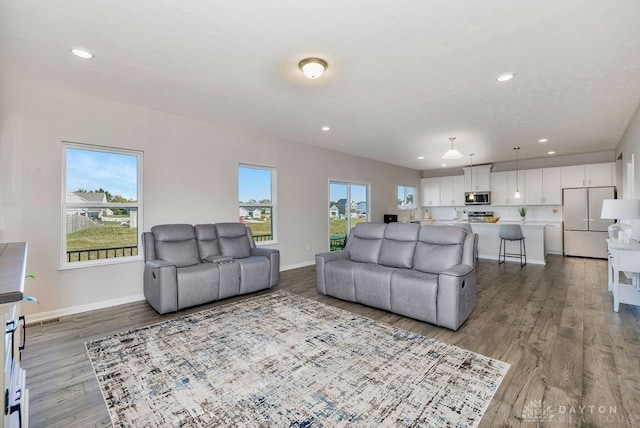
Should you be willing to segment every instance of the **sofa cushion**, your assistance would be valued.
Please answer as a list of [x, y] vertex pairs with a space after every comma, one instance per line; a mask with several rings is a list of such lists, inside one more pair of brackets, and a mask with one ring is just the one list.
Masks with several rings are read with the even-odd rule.
[[414, 252], [420, 228], [420, 224], [404, 223], [391, 223], [387, 225], [381, 246], [379, 258], [379, 263], [382, 265], [401, 268], [412, 268]]
[[390, 295], [391, 275], [398, 269], [376, 264], [361, 264], [356, 268], [354, 277], [355, 289], [355, 298], [356, 302], [369, 306], [380, 308], [386, 310], [391, 310]]
[[378, 263], [379, 254], [385, 230], [387, 225], [383, 223], [358, 223], [352, 230], [348, 239], [346, 248], [349, 252], [350, 260], [363, 263]]
[[157, 259], [166, 261], [178, 267], [190, 266], [201, 262], [197, 244], [195, 230], [193, 226], [188, 224], [171, 224], [167, 225], [158, 225], [151, 228], [151, 233], [153, 234], [155, 242], [155, 252]]
[[216, 230], [220, 250], [223, 255], [237, 259], [250, 257], [251, 253], [251, 244], [247, 230], [247, 226], [241, 223], [219, 223], [214, 225]]
[[218, 265], [207, 263], [198, 263], [200, 264], [177, 269], [177, 297], [178, 301], [177, 308], [181, 309], [216, 300], [219, 298], [220, 286], [220, 273]]
[[[438, 319], [437, 314], [438, 309], [437, 305], [438, 289], [438, 276], [434, 274], [425, 273], [413, 270], [396, 270], [391, 278], [391, 311], [399, 314], [430, 323], [436, 324]], [[441, 310], [448, 310], [448, 308], [441, 308]]]
[[336, 260], [328, 261], [325, 265], [326, 294], [345, 300], [355, 302], [355, 270], [362, 264], [349, 260], [340, 259], [342, 260]]
[[466, 231], [458, 227], [448, 226], [421, 226], [413, 260], [413, 268], [420, 271], [437, 274], [453, 266], [460, 264], [462, 260], [463, 245], [466, 235]]
[[204, 260], [208, 258], [210, 259], [214, 256], [221, 256], [216, 230], [214, 224], [201, 224], [194, 226], [196, 234], [197, 242], [201, 259]]

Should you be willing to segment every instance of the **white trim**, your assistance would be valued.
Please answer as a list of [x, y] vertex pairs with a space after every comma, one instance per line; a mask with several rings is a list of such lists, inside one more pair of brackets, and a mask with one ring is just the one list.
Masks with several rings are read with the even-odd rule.
[[28, 324], [32, 324], [38, 322], [75, 314], [107, 308], [109, 307], [141, 301], [145, 299], [143, 294], [131, 296], [88, 304], [84, 305], [74, 306], [52, 311], [38, 313], [31, 315], [27, 315]]
[[295, 264], [286, 266], [280, 268], [280, 272], [285, 271], [291, 270], [304, 267], [310, 266], [315, 264], [315, 260], [310, 260], [312, 261], [308, 261]]

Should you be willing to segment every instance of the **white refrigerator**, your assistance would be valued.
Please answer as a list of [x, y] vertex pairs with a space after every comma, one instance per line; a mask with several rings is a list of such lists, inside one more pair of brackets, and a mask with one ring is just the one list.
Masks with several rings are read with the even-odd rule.
[[605, 241], [608, 237], [607, 227], [614, 222], [609, 219], [600, 219], [603, 199], [615, 199], [615, 187], [594, 187], [592, 188], [581, 188], [563, 189], [564, 252], [565, 255], [607, 259], [607, 245]]

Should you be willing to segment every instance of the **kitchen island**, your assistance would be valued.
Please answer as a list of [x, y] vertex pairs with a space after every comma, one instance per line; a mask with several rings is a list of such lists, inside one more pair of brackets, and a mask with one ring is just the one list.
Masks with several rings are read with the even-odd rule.
[[[497, 260], [500, 246], [499, 230], [501, 224], [520, 224], [525, 238], [525, 242], [527, 259], [527, 263], [546, 265], [545, 231], [547, 224], [546, 222], [518, 222], [500, 221], [496, 223], [480, 222], [469, 222], [474, 233], [478, 234], [478, 258]], [[517, 252], [518, 241], [506, 241], [507, 247], [507, 252]], [[517, 260], [513, 259], [507, 258], [507, 262]]]

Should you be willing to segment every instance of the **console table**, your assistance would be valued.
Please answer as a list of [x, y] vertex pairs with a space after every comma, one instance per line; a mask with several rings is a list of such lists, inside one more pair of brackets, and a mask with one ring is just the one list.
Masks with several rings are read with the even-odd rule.
[[2, 390], [3, 414], [0, 418], [0, 427], [19, 427], [26, 428], [28, 424], [28, 391], [26, 387], [26, 373], [20, 366], [20, 352], [24, 349], [25, 331], [26, 326], [24, 316], [20, 315], [20, 303], [23, 299], [24, 284], [26, 267], [27, 243], [0, 243], [0, 313], [5, 322], [5, 329], [4, 346], [0, 346], [0, 360], [3, 365], [3, 370], [0, 370], [0, 383]]
[[[627, 244], [620, 243], [607, 239], [608, 251], [608, 290], [613, 293], [614, 303], [614, 311], [619, 312], [619, 303], [622, 303], [640, 306], [640, 243], [635, 242]], [[631, 277], [632, 283], [620, 283], [620, 273], [621, 271]]]

